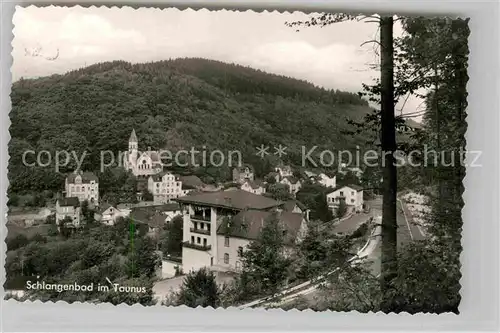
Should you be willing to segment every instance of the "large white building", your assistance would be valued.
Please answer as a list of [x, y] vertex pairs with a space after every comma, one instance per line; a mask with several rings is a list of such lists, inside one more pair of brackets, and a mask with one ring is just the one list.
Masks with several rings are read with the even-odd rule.
[[263, 225], [275, 214], [286, 232], [285, 241], [291, 246], [302, 239], [307, 231], [307, 223], [303, 214], [283, 211], [281, 207], [283, 204], [267, 197], [236, 189], [224, 191], [191, 195], [177, 199], [181, 206], [183, 214], [183, 234], [182, 267], [185, 273], [205, 267], [215, 270], [238, 271], [241, 267], [239, 252], [247, 247], [251, 241], [257, 238]]
[[155, 204], [162, 203], [169, 203], [173, 200], [184, 195], [182, 188], [182, 183], [179, 178], [179, 177], [169, 172], [162, 172], [159, 174], [148, 177], [148, 188], [149, 192], [153, 195]]
[[138, 147], [138, 141], [134, 128], [129, 139], [128, 147], [128, 151], [124, 154], [123, 159], [123, 165], [126, 170], [130, 170], [136, 176], [148, 176], [157, 174], [161, 172], [163, 168], [160, 157], [160, 153], [157, 151], [149, 151], [139, 152]]
[[99, 183], [98, 178], [95, 174], [91, 172], [87, 172], [75, 171], [67, 176], [65, 180], [65, 198], [77, 197], [80, 202], [87, 200], [91, 205], [99, 205]]
[[363, 190], [361, 186], [355, 185], [349, 185], [345, 186], [342, 186], [327, 194], [326, 196], [328, 205], [333, 212], [336, 212], [341, 201], [344, 201], [346, 205], [349, 212], [358, 212], [362, 210], [364, 202], [363, 199]]

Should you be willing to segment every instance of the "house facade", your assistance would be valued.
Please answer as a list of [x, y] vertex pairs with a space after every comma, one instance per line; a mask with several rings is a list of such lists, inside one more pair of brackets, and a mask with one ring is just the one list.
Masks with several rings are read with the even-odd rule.
[[288, 165], [282, 165], [275, 167], [275, 172], [279, 175], [279, 179], [282, 179], [286, 177], [291, 177], [293, 176], [293, 172], [292, 168]]
[[[239, 227], [244, 219], [242, 213], [247, 214], [251, 211], [252, 217], [259, 216], [265, 217], [273, 213], [278, 213], [280, 203], [270, 198], [238, 189], [207, 193], [201, 193], [179, 198], [177, 200], [181, 206], [183, 217], [183, 235], [182, 266], [185, 273], [193, 270], [197, 270], [203, 267], [208, 267], [215, 270], [237, 270], [242, 265], [237, 263], [238, 259], [237, 253], [239, 248], [248, 246], [253, 236], [259, 232], [262, 225], [255, 224], [249, 229]], [[303, 215], [299, 214], [294, 221], [301, 220]], [[253, 230], [250, 234], [242, 233], [242, 229], [248, 231]], [[300, 226], [295, 228], [299, 232]], [[251, 221], [255, 221], [254, 217]]]
[[123, 218], [128, 217], [130, 213], [130, 209], [119, 209], [107, 203], [103, 203], [100, 207], [99, 211], [95, 213], [95, 218], [102, 223], [110, 226], [114, 225], [118, 218], [123, 217]]
[[65, 197], [68, 198], [74, 197], [78, 198], [79, 202], [88, 201], [90, 205], [99, 205], [99, 182], [98, 178], [94, 173], [90, 172], [75, 171], [67, 176], [65, 180]]
[[56, 219], [56, 223], [59, 227], [60, 222], [68, 217], [72, 220], [67, 224], [75, 227], [79, 227], [81, 220], [81, 210], [79, 198], [75, 197], [70, 197], [68, 198], [64, 198], [56, 200], [56, 213], [55, 215]]
[[174, 199], [183, 196], [182, 183], [179, 179], [179, 177], [169, 172], [162, 172], [159, 174], [148, 177], [148, 189], [153, 195], [155, 204], [164, 203], [170, 203]]
[[163, 169], [162, 163], [160, 157], [160, 153], [157, 151], [149, 151], [139, 152], [138, 147], [138, 140], [134, 129], [133, 129], [129, 139], [128, 147], [128, 151], [123, 155], [123, 166], [125, 170], [130, 171], [136, 176], [141, 177], [145, 177], [156, 174], [160, 173]]
[[250, 166], [243, 166], [241, 167], [237, 167], [233, 169], [233, 182], [241, 184], [248, 180], [250, 181], [254, 181], [254, 175], [253, 168]]
[[329, 188], [335, 188], [336, 186], [336, 176], [330, 177], [327, 175], [323, 173], [320, 173], [318, 176], [318, 182], [322, 185]]
[[342, 186], [327, 194], [326, 197], [328, 205], [333, 212], [336, 212], [341, 201], [344, 201], [346, 205], [349, 212], [360, 212], [363, 208], [363, 191], [361, 187], [357, 185], [350, 185], [346, 186]]
[[301, 181], [292, 176], [288, 176], [282, 179], [281, 179], [280, 183], [284, 185], [288, 185], [290, 194], [294, 195], [299, 191], [301, 187]]
[[263, 183], [259, 181], [251, 181], [247, 180], [241, 185], [240, 189], [254, 194], [261, 195], [265, 194], [267, 192]]

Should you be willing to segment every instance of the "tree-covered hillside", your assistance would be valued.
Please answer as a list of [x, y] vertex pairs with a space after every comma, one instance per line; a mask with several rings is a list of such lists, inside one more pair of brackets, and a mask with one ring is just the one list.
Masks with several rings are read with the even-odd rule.
[[[13, 84], [11, 97], [12, 103], [9, 151], [10, 156], [9, 171], [10, 190], [16, 193], [31, 191], [60, 189], [62, 178], [54, 173], [54, 167], [36, 168], [22, 166], [22, 153], [30, 149], [38, 152], [64, 150], [88, 153], [83, 165], [84, 170], [98, 171], [100, 163], [100, 152], [108, 150], [115, 152], [126, 150], [130, 131], [135, 127], [139, 140], [139, 149], [176, 149], [206, 146], [208, 151], [215, 149], [225, 150], [238, 149], [242, 151], [244, 163], [260, 164], [254, 149], [262, 144], [271, 146], [284, 145], [288, 147], [286, 158], [293, 164], [300, 164], [300, 146], [330, 149], [354, 149], [357, 145], [364, 146], [366, 141], [362, 134], [356, 137], [343, 134], [349, 127], [346, 118], [358, 119], [370, 110], [366, 102], [355, 94], [318, 88], [307, 82], [270, 74], [243, 66], [202, 59], [190, 58], [139, 64], [132, 64], [121, 61], [101, 63], [60, 75], [33, 79], [22, 79]], [[222, 175], [214, 175], [215, 178], [223, 178], [230, 173], [225, 171]]]

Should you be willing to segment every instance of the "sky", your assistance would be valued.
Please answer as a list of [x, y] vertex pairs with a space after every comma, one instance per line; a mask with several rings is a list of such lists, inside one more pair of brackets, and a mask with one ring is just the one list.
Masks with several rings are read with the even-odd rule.
[[[142, 8], [137, 10], [129, 7], [120, 8], [96, 7], [89, 8], [77, 7], [39, 7], [17, 7], [14, 17], [13, 64], [12, 70], [13, 80], [62, 73], [103, 61], [123, 60], [135, 63], [182, 57], [199, 57], [241, 64], [273, 73], [285, 75], [309, 81], [318, 86], [354, 92], [360, 91], [362, 82], [367, 84], [380, 75], [369, 66], [378, 62], [375, 45], [371, 43], [360, 45], [364, 42], [377, 38], [377, 23], [355, 22], [339, 23], [322, 28], [318, 27], [296, 29], [285, 26], [285, 22], [307, 20], [308, 16], [300, 12], [289, 13], [269, 12], [258, 13], [251, 11], [237, 12], [229, 11], [189, 10]], [[412, 97], [405, 104], [403, 113], [410, 113], [422, 109], [421, 101]], [[395, 26], [395, 34], [401, 34], [401, 27]]]

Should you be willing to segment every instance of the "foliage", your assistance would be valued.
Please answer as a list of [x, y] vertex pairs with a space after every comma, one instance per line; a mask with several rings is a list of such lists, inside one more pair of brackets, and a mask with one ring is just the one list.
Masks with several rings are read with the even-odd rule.
[[162, 243], [162, 251], [164, 255], [180, 256], [182, 253], [183, 229], [183, 217], [180, 215], [174, 217], [168, 225], [166, 231], [167, 235], [164, 239]]
[[342, 218], [347, 212], [347, 206], [345, 202], [345, 200], [340, 200], [338, 207], [336, 212], [337, 218]]
[[315, 184], [305, 183], [301, 188], [296, 194], [297, 200], [304, 204], [310, 211], [310, 220], [320, 220], [324, 222], [332, 221], [333, 217], [332, 210], [328, 207], [327, 198], [326, 196], [329, 190], [329, 189], [320, 184]]
[[289, 200], [293, 198], [289, 190], [289, 186], [285, 184], [282, 184], [278, 183], [276, 184], [269, 184], [266, 191], [265, 195], [270, 197], [278, 201], [285, 201]]
[[[291, 163], [300, 164], [300, 148], [304, 142], [314, 142], [319, 148], [330, 149], [330, 138], [335, 137], [338, 148], [349, 149], [364, 142], [362, 133], [353, 139], [341, 133], [347, 126], [344, 117], [360, 118], [369, 110], [368, 104], [353, 93], [324, 90], [306, 82], [266, 73], [246, 67], [202, 59], [177, 59], [152, 63], [134, 64], [118, 61], [97, 64], [61, 75], [18, 81], [12, 87], [12, 103], [9, 151], [9, 181], [11, 194], [47, 190], [58, 191], [64, 185], [64, 174], [54, 172], [53, 165], [45, 167], [27, 167], [22, 162], [22, 153], [29, 149], [38, 152], [44, 149], [52, 152], [58, 150], [75, 151], [79, 157], [86, 151], [82, 169], [100, 173], [101, 152], [113, 152], [115, 164], [119, 161], [118, 153], [127, 150], [127, 143], [132, 127], [136, 130], [140, 145], [139, 150], [152, 149], [169, 149], [173, 152], [191, 146], [208, 151], [216, 149], [241, 151], [243, 160], [254, 165], [257, 175], [263, 177], [270, 169], [269, 161], [258, 158], [253, 148], [271, 143], [287, 145]], [[107, 181], [109, 168], [99, 175], [101, 192], [108, 195], [107, 202], [134, 200], [132, 195], [122, 193], [121, 185], [113, 188], [114, 181]], [[200, 171], [217, 183], [230, 180], [230, 169], [202, 167]], [[32, 163], [35, 156], [29, 155], [27, 163]], [[74, 170], [70, 164], [63, 172]], [[187, 172], [193, 173], [195, 168], [188, 168]]]
[[205, 307], [210, 306], [214, 308], [218, 307], [220, 302], [220, 291], [217, 285], [214, 273], [205, 268], [200, 269], [200, 270], [189, 273], [184, 280], [178, 295], [179, 303], [191, 307], [195, 307], [200, 306]]
[[242, 298], [263, 294], [272, 294], [285, 284], [287, 277], [287, 269], [290, 265], [290, 260], [285, 254], [285, 233], [276, 216], [272, 215], [264, 224], [257, 240], [251, 242], [245, 250], [241, 253], [242, 271], [240, 278], [241, 288], [240, 293], [245, 296]]

